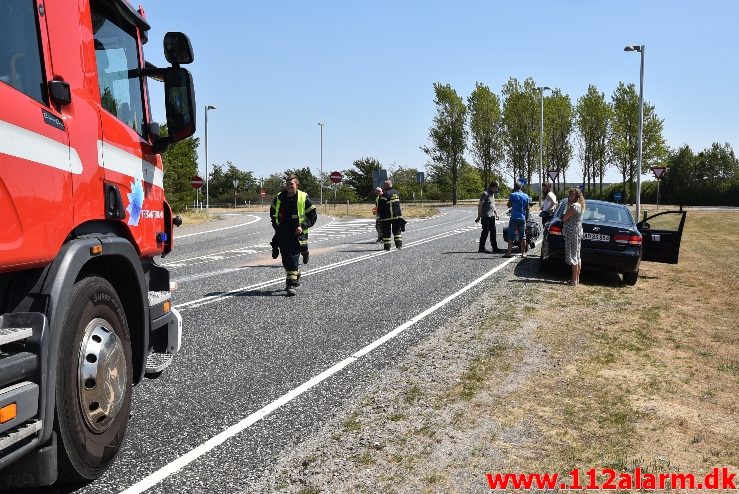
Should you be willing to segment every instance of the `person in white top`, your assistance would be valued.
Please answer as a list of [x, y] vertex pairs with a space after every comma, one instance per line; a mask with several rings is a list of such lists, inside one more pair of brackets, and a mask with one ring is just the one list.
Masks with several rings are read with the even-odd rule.
[[542, 218], [542, 226], [546, 225], [552, 218], [554, 211], [557, 207], [558, 203], [556, 196], [551, 189], [551, 184], [548, 182], [544, 182], [542, 186], [542, 193], [544, 197], [541, 208], [542, 210], [540, 214]]

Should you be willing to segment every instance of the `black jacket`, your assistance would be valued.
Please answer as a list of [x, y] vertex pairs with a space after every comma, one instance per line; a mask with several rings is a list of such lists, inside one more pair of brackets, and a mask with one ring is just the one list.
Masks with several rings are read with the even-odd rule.
[[384, 191], [383, 195], [379, 196], [378, 207], [378, 212], [381, 221], [393, 220], [402, 218], [399, 192], [395, 188], [391, 188]]

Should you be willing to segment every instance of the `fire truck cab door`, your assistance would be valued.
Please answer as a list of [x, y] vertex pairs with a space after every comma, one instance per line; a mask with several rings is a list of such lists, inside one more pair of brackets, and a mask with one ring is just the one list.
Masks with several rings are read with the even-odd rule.
[[[95, 50], [101, 106], [100, 114], [102, 133], [100, 157], [104, 172], [105, 182], [118, 188], [126, 208], [125, 222], [143, 254], [156, 237], [156, 227], [150, 220], [152, 199], [158, 192], [151, 189], [156, 185], [160, 197], [163, 179], [162, 169], [156, 166], [157, 158], [152, 152], [151, 146], [143, 136], [147, 125], [144, 81], [138, 71], [142, 64], [136, 27], [127, 23], [114, 9], [107, 10], [103, 4], [98, 3], [99, 12], [93, 9]], [[162, 211], [161, 200], [157, 210]]]
[[[0, 4], [0, 212], [0, 266], [27, 266], [48, 262], [58, 250], [69, 232], [72, 221], [72, 175], [81, 173], [82, 165], [78, 156], [69, 146], [68, 130], [62, 116], [48, 101], [46, 75], [51, 73], [50, 61], [43, 48], [47, 40], [46, 26], [33, 0], [7, 0]], [[49, 221], [48, 215], [53, 215], [56, 221]]]

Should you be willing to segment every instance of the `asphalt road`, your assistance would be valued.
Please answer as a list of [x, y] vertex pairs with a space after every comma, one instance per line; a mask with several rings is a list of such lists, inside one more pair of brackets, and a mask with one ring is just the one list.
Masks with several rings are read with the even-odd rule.
[[[176, 231], [174, 252], [162, 261], [178, 285], [173, 301], [184, 317], [183, 349], [169, 369], [158, 380], [146, 380], [134, 389], [133, 413], [124, 447], [112, 468], [100, 479], [80, 489], [48, 489], [43, 492], [126, 493], [142, 492], [163, 493], [240, 492], [285, 450], [305, 439], [339, 408], [352, 393], [364, 387], [383, 368], [393, 364], [415, 343], [474, 302], [476, 294], [496, 283], [502, 275], [497, 272], [445, 304], [444, 300], [506, 261], [501, 255], [477, 253], [480, 227], [474, 223], [477, 208], [449, 208], [432, 218], [408, 222], [402, 249], [385, 253], [377, 242], [373, 220], [336, 219], [319, 212], [319, 220], [309, 236], [310, 264], [300, 267], [303, 274], [297, 297], [284, 296], [284, 271], [279, 260], [271, 260], [269, 244], [272, 232], [267, 213], [227, 215], [223, 220]], [[370, 349], [365, 348], [398, 327], [398, 336]], [[502, 246], [502, 221], [498, 226], [498, 244]]]

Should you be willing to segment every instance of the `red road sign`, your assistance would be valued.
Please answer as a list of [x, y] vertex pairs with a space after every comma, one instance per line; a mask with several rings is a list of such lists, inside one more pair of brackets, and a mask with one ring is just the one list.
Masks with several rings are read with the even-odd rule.
[[264, 197], [265, 195], [266, 197], [266, 190], [262, 189], [261, 191], [260, 189], [260, 196]]
[[191, 179], [191, 184], [193, 188], [198, 189], [202, 187], [204, 183], [203, 179], [201, 177], [197, 176], [193, 176]]
[[330, 179], [332, 183], [336, 184], [341, 182], [343, 178], [342, 174], [338, 171], [333, 171], [329, 176]]
[[654, 174], [656, 179], [659, 180], [661, 179], [666, 171], [667, 168], [663, 166], [655, 166], [650, 168]]

